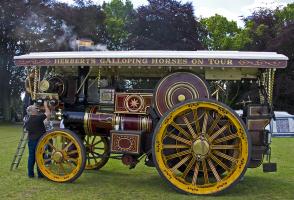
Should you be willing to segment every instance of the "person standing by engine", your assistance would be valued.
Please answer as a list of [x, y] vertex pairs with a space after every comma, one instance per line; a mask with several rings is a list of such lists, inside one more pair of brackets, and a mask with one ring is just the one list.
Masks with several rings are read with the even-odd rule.
[[[40, 113], [38, 108], [36, 105], [32, 105], [28, 107], [27, 108], [28, 119], [25, 124], [25, 128], [27, 129], [28, 133], [28, 146], [29, 150], [28, 165], [28, 177], [33, 178], [34, 176], [35, 155], [36, 147], [40, 138], [46, 131], [45, 127], [44, 122], [45, 119], [49, 120], [51, 114], [48, 105], [47, 101], [44, 101], [44, 103], [45, 113]], [[38, 167], [37, 166], [38, 177], [42, 179], [43, 176]]]

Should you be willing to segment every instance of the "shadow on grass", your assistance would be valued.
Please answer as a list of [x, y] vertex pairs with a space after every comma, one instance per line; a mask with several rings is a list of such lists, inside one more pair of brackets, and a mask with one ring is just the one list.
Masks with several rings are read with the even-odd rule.
[[[84, 187], [96, 185], [97, 186], [106, 185], [110, 185], [115, 188], [121, 188], [127, 190], [134, 188], [137, 190], [143, 190], [147, 192], [156, 192], [161, 191], [164, 193], [177, 194], [181, 194], [171, 188], [169, 184], [162, 179], [157, 173], [147, 173], [145, 177], [142, 173], [123, 172], [121, 169], [119, 171], [113, 170], [102, 170], [104, 169], [98, 171], [92, 170], [85, 171], [83, 180], [75, 184], [80, 184]], [[241, 197], [245, 198], [249, 196], [259, 194], [262, 196], [268, 195], [279, 191], [283, 185], [288, 184], [287, 188], [290, 187], [288, 183], [282, 179], [277, 179], [274, 177], [269, 175], [268, 177], [262, 176], [256, 176], [252, 175], [248, 176], [245, 175], [244, 179], [238, 183], [232, 188], [218, 195], [214, 195], [215, 197], [219, 196], [234, 197]]]

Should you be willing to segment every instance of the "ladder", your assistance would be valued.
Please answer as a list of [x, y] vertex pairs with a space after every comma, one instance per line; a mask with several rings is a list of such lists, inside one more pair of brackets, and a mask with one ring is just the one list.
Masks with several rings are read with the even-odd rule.
[[17, 147], [16, 152], [14, 156], [13, 160], [11, 164], [10, 171], [11, 171], [18, 168], [20, 162], [24, 152], [26, 145], [28, 141], [28, 134], [27, 130], [23, 127], [23, 132], [20, 139]]

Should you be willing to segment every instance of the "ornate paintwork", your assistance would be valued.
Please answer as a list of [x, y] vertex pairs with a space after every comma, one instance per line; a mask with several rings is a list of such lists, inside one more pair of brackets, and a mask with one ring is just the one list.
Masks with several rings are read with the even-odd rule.
[[167, 76], [160, 81], [156, 88], [155, 93], [154, 101], [156, 110], [160, 116], [161, 116], [175, 105], [189, 99], [208, 98], [210, 97], [210, 93], [207, 85], [204, 80], [203, 80], [198, 76], [194, 74], [186, 72], [176, 72], [178, 73], [173, 73]]
[[151, 106], [153, 94], [151, 93], [116, 93], [115, 108], [115, 113], [135, 114], [147, 114], [147, 108]]
[[111, 152], [116, 153], [124, 153], [139, 154], [141, 151], [141, 136], [142, 132], [134, 131], [112, 131], [111, 134]]

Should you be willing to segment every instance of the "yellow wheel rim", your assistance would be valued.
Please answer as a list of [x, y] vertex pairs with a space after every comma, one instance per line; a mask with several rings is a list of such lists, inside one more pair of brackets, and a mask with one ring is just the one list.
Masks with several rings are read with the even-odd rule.
[[82, 171], [84, 166], [85, 160], [82, 150], [82, 144], [78, 142], [71, 132], [63, 130], [53, 130], [42, 137], [39, 142], [36, 151], [36, 161], [39, 168], [43, 175], [49, 179], [53, 181], [60, 182], [67, 182], [73, 180], [79, 176]]
[[189, 101], [188, 103], [182, 104], [167, 114], [159, 123], [156, 130], [153, 141], [153, 153], [155, 156], [155, 163], [160, 175], [174, 187], [182, 192], [194, 194], [212, 194], [220, 192], [232, 186], [245, 173], [249, 157], [249, 144], [246, 132], [244, 126], [233, 111], [224, 105], [211, 100], [205, 101]]
[[86, 165], [85, 169], [99, 169], [103, 167], [107, 162], [109, 158], [109, 152], [110, 152], [108, 140], [107, 138], [98, 136], [90, 136], [86, 135], [84, 140], [84, 144], [86, 148]]

